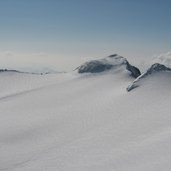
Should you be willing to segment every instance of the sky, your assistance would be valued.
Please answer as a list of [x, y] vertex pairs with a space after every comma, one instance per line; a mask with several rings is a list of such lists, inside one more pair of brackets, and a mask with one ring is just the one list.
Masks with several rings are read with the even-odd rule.
[[169, 0], [0, 0], [0, 67], [23, 67], [28, 68], [35, 67], [39, 68], [44, 67], [48, 67], [53, 68], [59, 71], [63, 70], [70, 71], [82, 63], [90, 59], [99, 58], [115, 53], [119, 54], [126, 57], [136, 63], [141, 62], [151, 57], [171, 50], [171, 1]]

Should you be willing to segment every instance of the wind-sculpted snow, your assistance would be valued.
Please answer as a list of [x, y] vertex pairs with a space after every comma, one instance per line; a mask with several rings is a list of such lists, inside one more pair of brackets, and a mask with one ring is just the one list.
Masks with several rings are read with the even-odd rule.
[[[50, 85], [57, 82], [56, 77], [57, 74], [47, 74], [43, 75], [39, 74], [26, 73], [15, 70], [4, 70], [0, 72], [0, 100], [9, 98], [20, 94], [41, 88], [45, 86]], [[61, 72], [59, 75], [63, 75]]]
[[79, 74], [75, 72], [69, 73], [38, 75], [28, 74], [13, 72], [4, 72], [0, 73], [0, 170], [5, 171], [154, 171], [158, 170], [171, 171], [171, 125], [170, 107], [171, 95], [171, 86], [170, 71], [158, 72], [157, 68], [160, 70], [164, 67], [155, 65], [151, 69], [145, 84], [137, 91], [128, 94], [125, 89], [130, 82], [130, 76], [126, 74], [124, 69], [119, 70], [115, 69], [101, 74]]
[[97, 73], [113, 69], [117, 69], [123, 66], [125, 66], [125, 69], [130, 72], [132, 77], [137, 78], [141, 73], [139, 69], [134, 66], [130, 65], [126, 58], [123, 57], [116, 54], [114, 54], [102, 59], [97, 60], [93, 60], [85, 63], [79, 67], [76, 69], [78, 69], [78, 73]]
[[161, 72], [171, 72], [171, 69], [162, 64], [156, 63], [152, 65], [146, 72], [141, 75], [136, 79], [134, 80], [132, 84], [127, 87], [127, 91], [131, 91], [133, 89], [137, 87], [139, 87], [139, 82], [144, 78], [145, 78], [150, 75], [153, 74]]

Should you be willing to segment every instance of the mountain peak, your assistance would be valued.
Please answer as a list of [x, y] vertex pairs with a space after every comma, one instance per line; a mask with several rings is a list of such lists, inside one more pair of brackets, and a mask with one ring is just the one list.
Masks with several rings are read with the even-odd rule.
[[147, 74], [150, 74], [154, 72], [167, 71], [171, 71], [171, 69], [162, 64], [158, 63], [153, 64], [147, 71]]
[[107, 57], [100, 59], [96, 60], [92, 60], [83, 64], [77, 68], [79, 74], [80, 73], [97, 73], [107, 71], [109, 70], [118, 68], [122, 66], [125, 66], [126, 70], [129, 71], [132, 77], [136, 78], [141, 74], [140, 70], [136, 67], [131, 65], [127, 60], [127, 59], [123, 57], [116, 54], [114, 54]]
[[150, 68], [145, 72], [135, 79], [132, 84], [127, 87], [127, 91], [131, 91], [133, 89], [140, 86], [139, 85], [138, 83], [144, 78], [155, 73], [162, 72], [171, 71], [171, 69], [162, 64], [158, 63], [153, 63], [155, 64], [152, 64]]

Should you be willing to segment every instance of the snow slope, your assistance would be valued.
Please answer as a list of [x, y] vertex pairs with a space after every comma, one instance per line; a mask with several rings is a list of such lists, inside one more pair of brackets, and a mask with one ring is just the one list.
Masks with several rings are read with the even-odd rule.
[[134, 80], [122, 68], [98, 74], [80, 74], [74, 73], [46, 75], [34, 75], [14, 73], [6, 73], [0, 74], [0, 170], [15, 171], [145, 171], [171, 171], [171, 118], [170, 113], [171, 109], [170, 105], [171, 97], [171, 81], [169, 73], [159, 73], [146, 80], [146, 84], [128, 93], [125, 88]]
[[130, 91], [135, 88], [139, 87], [142, 83], [146, 82], [146, 79], [148, 79], [148, 77], [153, 77], [154, 74], [158, 74], [158, 73], [162, 72], [162, 76], [163, 75], [166, 73], [170, 73], [171, 75], [171, 69], [162, 64], [158, 63], [154, 63], [156, 64], [152, 64], [150, 68], [145, 72], [143, 73], [138, 77], [127, 87], [127, 91]]

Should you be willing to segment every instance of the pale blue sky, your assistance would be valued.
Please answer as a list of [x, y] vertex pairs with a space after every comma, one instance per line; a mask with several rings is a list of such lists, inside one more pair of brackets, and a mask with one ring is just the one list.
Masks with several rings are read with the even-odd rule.
[[10, 66], [19, 65], [24, 66], [35, 65], [53, 66], [60, 70], [70, 70], [88, 59], [95, 57], [101, 57], [116, 53], [128, 57], [128, 58], [137, 57], [133, 59], [140, 60], [145, 59], [157, 54], [171, 50], [171, 0], [0, 0], [0, 62], [2, 67], [6, 65]]

